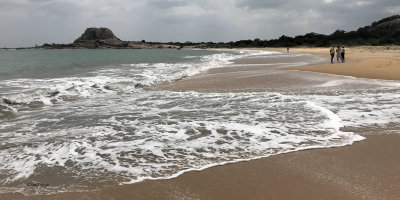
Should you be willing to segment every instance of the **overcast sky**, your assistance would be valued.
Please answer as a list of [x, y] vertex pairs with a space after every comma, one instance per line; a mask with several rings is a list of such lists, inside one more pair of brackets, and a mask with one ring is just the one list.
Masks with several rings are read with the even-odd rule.
[[283, 35], [294, 36], [311, 32], [329, 34], [338, 29], [349, 31], [367, 25], [382, 18], [400, 13], [400, 0], [395, 0], [0, 0], [0, 47], [15, 47], [39, 45], [46, 43], [71, 43], [82, 34], [87, 27], [109, 27], [121, 40], [137, 41], [143, 39], [149, 41], [197, 41], [225, 41], [234, 41], [242, 39], [272, 39]]

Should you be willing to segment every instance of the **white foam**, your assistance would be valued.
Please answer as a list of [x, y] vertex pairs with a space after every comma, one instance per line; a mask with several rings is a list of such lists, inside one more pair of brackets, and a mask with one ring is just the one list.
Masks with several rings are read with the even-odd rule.
[[400, 86], [400, 82], [398, 81], [385, 80], [373, 79], [369, 79], [357, 78], [349, 76], [335, 75], [329, 75], [337, 77], [335, 80], [326, 81], [325, 83], [315, 86], [316, 87], [331, 87], [344, 85], [348, 84], [349, 85], [372, 85], [379, 86], [383, 88], [399, 88]]
[[197, 58], [201, 56], [185, 56], [183, 58], [188, 59]]
[[[72, 77], [48, 79], [17, 79], [1, 81], [1, 85], [14, 89], [9, 91], [2, 98], [10, 101], [16, 104], [29, 104], [33, 102], [40, 102], [46, 105], [51, 105], [55, 102], [63, 102], [63, 97], [74, 98], [84, 98], [100, 96], [109, 94], [113, 95], [117, 92], [129, 92], [137, 90], [136, 86], [149, 86], [172, 81], [195, 75], [212, 68], [216, 68], [225, 66], [231, 63], [231, 60], [247, 56], [273, 54], [278, 54], [275, 52], [263, 51], [243, 50], [238, 53], [236, 49], [203, 56], [200, 57], [201, 62], [195, 63], [144, 63], [116, 66], [111, 66], [91, 73], [91, 76], [79, 77]], [[18, 110], [22, 106], [10, 105], [14, 110]]]
[[400, 118], [400, 94], [392, 93], [382, 92], [384, 93], [371, 93], [349, 94], [345, 94], [338, 96], [333, 96], [311, 95], [307, 96], [308, 99], [335, 112], [343, 121], [342, 122], [344, 126], [360, 127], [374, 125], [384, 126], [390, 123], [398, 123]]
[[[7, 141], [17, 145], [0, 151], [0, 168], [9, 172], [7, 181], [11, 182], [31, 176], [40, 164], [48, 167], [65, 166], [66, 161], [74, 162], [74, 167], [68, 170], [82, 178], [94, 178], [87, 171], [96, 171], [96, 175], [109, 179], [118, 178], [130, 183], [148, 179], [170, 178], [191, 170], [197, 170], [217, 165], [247, 160], [304, 149], [347, 145], [362, 138], [354, 134], [339, 131], [341, 121], [334, 113], [323, 107], [300, 98], [273, 93], [213, 93], [207, 94], [192, 92], [185, 93], [167, 92], [138, 92], [133, 95], [125, 94], [119, 96], [118, 105], [113, 98], [90, 98], [80, 101], [69, 102], [44, 109], [39, 114], [59, 119], [55, 124], [38, 121], [34, 118], [43, 119], [40, 115], [31, 115], [32, 121], [23, 120], [11, 122], [13, 127], [17, 127], [21, 130], [30, 127], [42, 127], [30, 129], [23, 135], [7, 134]], [[84, 116], [85, 121], [64, 121], [73, 118], [80, 118]], [[92, 105], [82, 109], [86, 105]]]
[[341, 127], [343, 127], [342, 123], [341, 123], [342, 121], [338, 116], [331, 111], [323, 107], [319, 106], [312, 102], [308, 101], [306, 101], [307, 104], [311, 109], [318, 110], [327, 116], [328, 119], [324, 121], [324, 122], [323, 126], [330, 127], [334, 129], [338, 132]]

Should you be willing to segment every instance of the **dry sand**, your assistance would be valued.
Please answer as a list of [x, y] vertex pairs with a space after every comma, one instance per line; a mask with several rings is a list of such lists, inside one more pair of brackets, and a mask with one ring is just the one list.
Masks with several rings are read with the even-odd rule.
[[[316, 65], [300, 67], [288, 68], [297, 70], [317, 72], [351, 76], [362, 78], [396, 80], [400, 80], [400, 47], [379, 47], [356, 47], [346, 48], [346, 63], [336, 63], [336, 55], [334, 60], [334, 64], [327, 63], [329, 64]], [[329, 48], [293, 48], [292, 51], [302, 52], [315, 54], [329, 58], [330, 58], [329, 52]]]
[[[213, 199], [226, 200], [239, 199], [310, 200], [316, 199], [331, 200], [357, 200], [361, 199], [376, 200], [400, 200], [400, 134], [392, 135], [375, 135], [368, 133], [367, 140], [356, 143], [350, 146], [335, 148], [308, 150], [274, 156], [262, 159], [214, 167], [199, 172], [189, 172], [171, 180], [149, 181], [128, 185], [119, 186], [92, 192], [72, 193], [64, 193], [56, 195], [24, 197], [20, 194], [0, 195], [1, 200], [16, 199], [141, 199]], [[348, 75], [359, 77], [389, 79], [400, 79], [398, 54], [399, 50], [384, 50], [376, 51], [371, 48], [347, 48], [348, 63], [317, 65], [294, 68], [301, 70]], [[262, 90], [266, 87], [271, 87], [274, 81], [268, 81], [262, 65], [243, 68], [224, 68], [212, 70], [206, 73], [170, 84], [161, 86], [154, 89], [177, 90], [204, 90], [211, 91]], [[284, 81], [286, 85], [277, 85], [273, 87], [294, 87], [298, 85], [307, 86], [308, 81], [299, 82], [298, 76], [294, 76], [292, 81], [288, 75]], [[308, 52], [326, 56], [327, 49], [291, 49], [291, 51]], [[297, 72], [306, 74], [307, 72]]]

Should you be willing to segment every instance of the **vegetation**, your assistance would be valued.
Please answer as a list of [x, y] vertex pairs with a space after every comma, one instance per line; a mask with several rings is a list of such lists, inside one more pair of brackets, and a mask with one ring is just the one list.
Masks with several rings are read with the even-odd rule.
[[183, 43], [175, 42], [167, 43], [171, 45], [182, 46], [192, 46], [208, 48], [227, 48], [250, 47], [293, 47], [300, 46], [323, 47], [342, 45], [350, 46], [363, 45], [370, 45], [374, 46], [383, 45], [400, 45], [400, 15], [395, 15], [373, 23], [369, 26], [362, 27], [355, 31], [347, 32], [343, 30], [337, 30], [333, 33], [329, 35], [320, 34], [311, 32], [304, 35], [300, 35], [295, 37], [291, 37], [283, 35], [277, 39], [263, 40], [257, 38], [253, 40], [239, 40], [241, 41], [222, 43], [224, 42], [215, 43], [211, 42], [205, 43], [204, 42], [200, 43], [187, 42]]

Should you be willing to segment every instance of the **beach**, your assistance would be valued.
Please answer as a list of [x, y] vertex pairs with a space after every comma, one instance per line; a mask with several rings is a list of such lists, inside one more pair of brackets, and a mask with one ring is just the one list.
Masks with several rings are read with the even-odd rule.
[[[268, 64], [279, 63], [287, 61], [287, 58], [283, 58], [284, 61], [277, 59], [272, 61], [261, 58], [239, 59], [234, 62], [240, 67], [231, 67], [212, 69], [205, 73], [183, 80], [160, 86], [156, 89], [179, 91], [191, 90], [198, 91], [225, 91], [229, 90], [236, 91], [262, 91], [266, 88], [273, 89], [295, 88], [298, 87], [307, 88], [309, 82], [298, 76], [299, 72], [290, 77], [285, 77], [285, 82], [277, 82], [281, 77], [268, 74], [270, 71], [265, 72], [265, 67], [261, 64], [268, 62]], [[334, 64], [330, 63], [329, 48], [291, 48], [290, 51], [310, 54], [319, 56], [326, 59], [322, 61], [318, 60], [306, 66], [297, 66], [293, 67], [287, 66], [280, 68], [283, 70], [311, 72], [346, 76], [369, 79], [400, 80], [400, 47], [358, 47], [346, 48], [346, 63], [337, 63], [335, 54]], [[292, 62], [300, 62], [309, 59], [306, 55], [301, 57], [289, 58]], [[284, 48], [266, 48], [264, 50], [284, 52]], [[313, 76], [308, 73], [301, 73], [302, 76]], [[250, 64], [255, 66], [240, 66], [240, 64]], [[322, 77], [325, 79], [331, 79], [331, 77]]]
[[[295, 68], [287, 68], [291, 70], [299, 70], [317, 72], [335, 74], [339, 75], [352, 76], [360, 78], [395, 80], [400, 80], [400, 47], [396, 46], [388, 47], [379, 46], [377, 47], [354, 47], [346, 48], [346, 62], [336, 66], [337, 62], [336, 55], [335, 56], [333, 65], [329, 63], [326, 64]], [[296, 51], [316, 54], [325, 57], [330, 57], [329, 53], [329, 49], [319, 48], [293, 48], [292, 51]]]
[[[126, 185], [102, 187], [97, 190], [84, 192], [69, 192], [57, 194], [26, 196], [19, 194], [0, 194], [0, 199], [168, 199], [301, 199], [373, 199], [400, 200], [400, 160], [397, 155], [400, 150], [400, 137], [397, 120], [383, 128], [369, 124], [356, 127], [351, 115], [349, 115], [344, 129], [366, 138], [352, 138], [346, 143], [334, 145], [330, 148], [318, 148], [318, 145], [310, 149], [290, 151], [257, 159], [215, 166], [199, 171], [193, 170], [176, 177], [164, 180], [148, 180]], [[321, 96], [333, 96], [337, 94], [346, 93], [342, 98], [349, 98], [349, 102], [354, 100], [353, 92], [358, 96], [366, 91], [374, 90], [364, 98], [374, 97], [375, 93], [386, 92], [386, 84], [396, 89], [398, 82], [393, 80], [400, 80], [399, 61], [400, 50], [381, 47], [346, 48], [346, 63], [330, 64], [328, 48], [291, 48], [291, 52], [299, 56], [284, 56], [280, 57], [254, 56], [237, 59], [225, 67], [213, 68], [196, 75], [148, 88], [147, 91], [194, 91], [206, 94], [215, 93], [234, 93], [269, 92], [287, 95], [297, 95], [319, 102]], [[334, 111], [341, 117], [346, 115], [335, 108]], [[281, 51], [281, 49], [264, 49], [271, 51]], [[384, 110], [380, 115], [385, 116]], [[393, 106], [384, 109], [393, 109]]]

